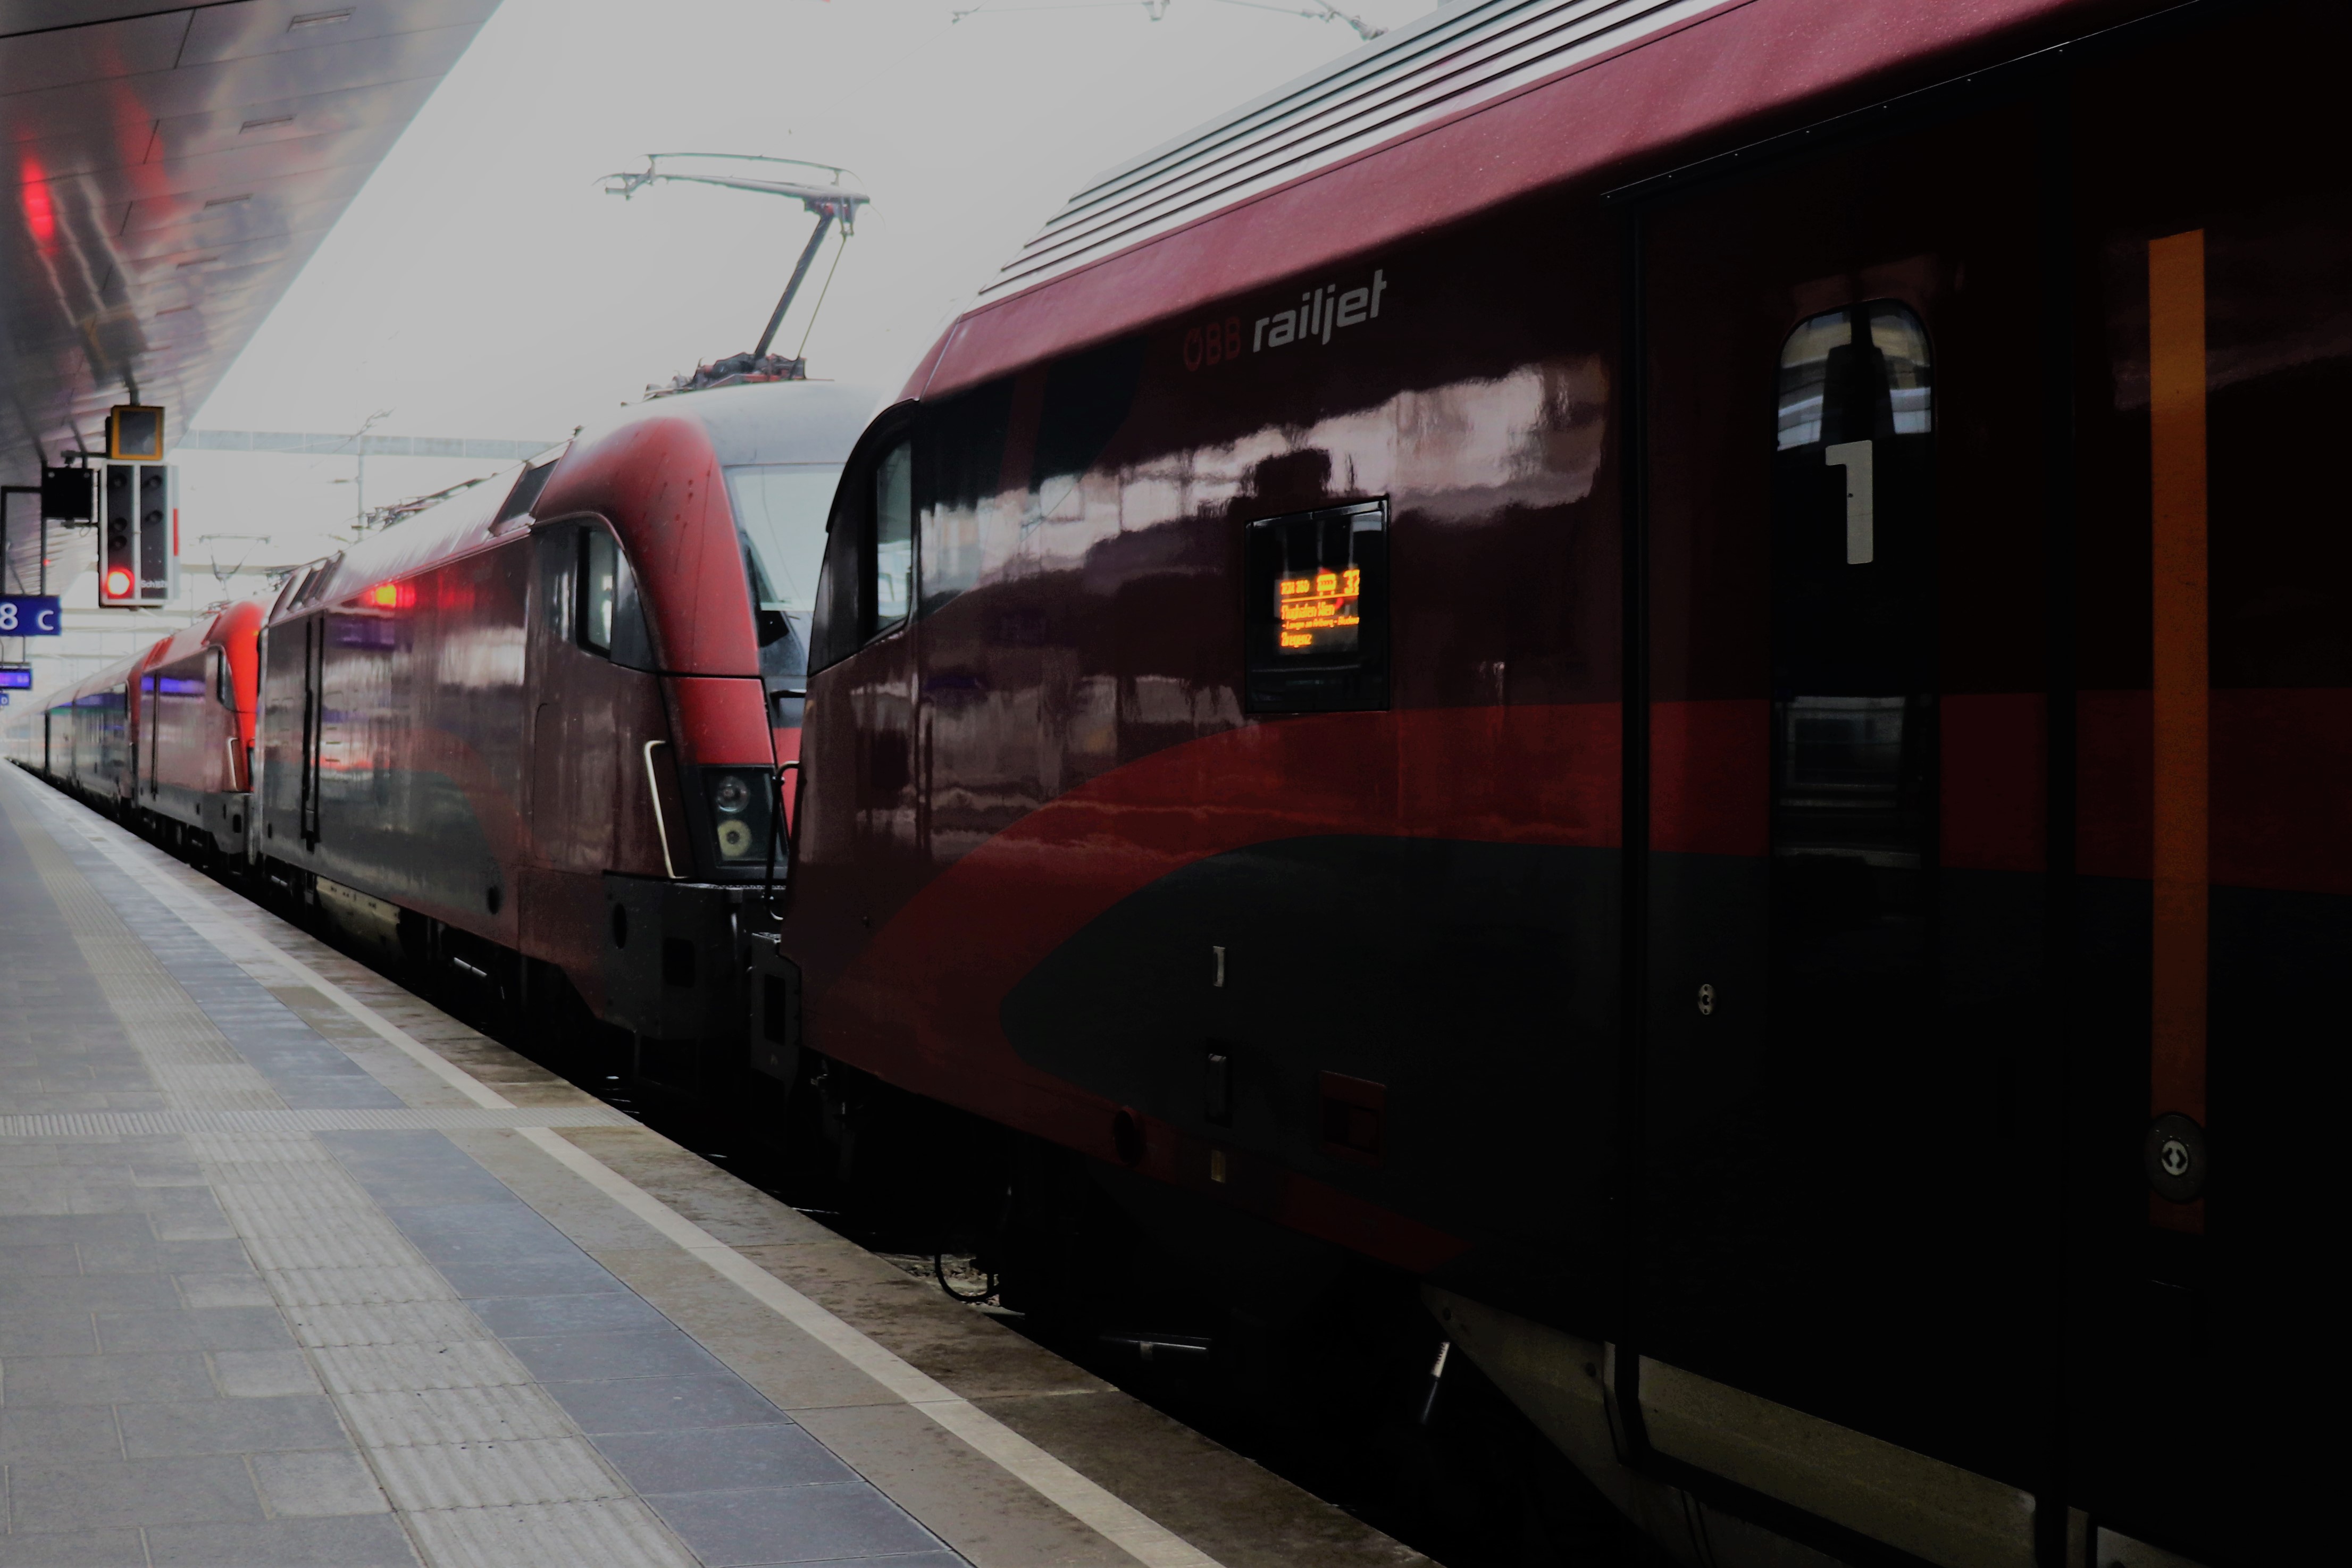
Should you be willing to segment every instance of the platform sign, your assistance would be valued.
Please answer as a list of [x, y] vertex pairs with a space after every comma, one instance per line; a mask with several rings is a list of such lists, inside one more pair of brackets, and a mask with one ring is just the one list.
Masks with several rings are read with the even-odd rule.
[[64, 466], [45, 466], [42, 471], [41, 494], [41, 514], [44, 520], [87, 524], [95, 522], [96, 471], [88, 467]]
[[0, 664], [0, 692], [15, 690], [30, 690], [33, 683], [33, 669], [28, 664]]
[[57, 596], [0, 595], [0, 636], [56, 636], [61, 634], [59, 600]]
[[156, 405], [127, 404], [112, 406], [106, 420], [107, 458], [111, 461], [159, 461], [164, 456], [164, 408]]

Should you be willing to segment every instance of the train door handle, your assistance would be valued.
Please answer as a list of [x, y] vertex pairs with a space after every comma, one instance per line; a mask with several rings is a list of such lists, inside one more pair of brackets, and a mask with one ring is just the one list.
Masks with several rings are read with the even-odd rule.
[[677, 880], [677, 873], [672, 856], [660, 800], [659, 779], [654, 762], [654, 748], [669, 744], [665, 740], [656, 738], [646, 742], [643, 750], [644, 760], [656, 826], [657, 835], [661, 844], [666, 872], [670, 880]]
[[802, 765], [799, 758], [780, 762], [776, 770], [774, 796], [771, 803], [772, 819], [768, 839], [768, 850], [763, 883], [763, 905], [772, 914], [774, 906], [775, 876], [779, 842], [782, 843], [786, 855], [790, 854], [790, 840], [785, 830], [785, 789], [787, 777], [797, 773]]

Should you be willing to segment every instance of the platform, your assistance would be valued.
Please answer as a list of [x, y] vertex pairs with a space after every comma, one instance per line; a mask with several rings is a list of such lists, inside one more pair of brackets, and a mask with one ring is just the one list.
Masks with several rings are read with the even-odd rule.
[[1150, 1568], [1344, 1568], [1426, 1561], [858, 1249], [22, 774], [0, 766], [0, 1455], [6, 1507], [0, 1564], [505, 1568], [874, 1563], [921, 1568], [1150, 1564]]

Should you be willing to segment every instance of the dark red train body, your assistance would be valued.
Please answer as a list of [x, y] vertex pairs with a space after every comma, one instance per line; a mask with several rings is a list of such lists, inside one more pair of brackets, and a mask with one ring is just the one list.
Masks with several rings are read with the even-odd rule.
[[2295, 1087], [2352, 938], [2351, 670], [2327, 434], [2352, 400], [2341, 300], [2352, 214], [2322, 109], [2343, 16], [2320, 5], [1758, 3], [1601, 15], [1572, 7], [1460, 7], [1101, 181], [1045, 231], [996, 298], [960, 318], [860, 444], [837, 499], [815, 635], [791, 898], [773, 968], [814, 1052], [1061, 1147], [1193, 1280], [1267, 1319], [1297, 1310], [1352, 1256], [1421, 1278], [1445, 1332], [1613, 1497], [1689, 1561], [1765, 1561], [1789, 1538], [1851, 1562], [2247, 1561], [2298, 1501], [2248, 1520], [2240, 1450], [2267, 1375], [2227, 1347], [2262, 1324], [2305, 1335], [2315, 1124]]

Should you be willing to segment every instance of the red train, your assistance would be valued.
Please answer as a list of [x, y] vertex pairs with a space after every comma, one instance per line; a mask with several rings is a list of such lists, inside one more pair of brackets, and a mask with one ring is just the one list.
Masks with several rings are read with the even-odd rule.
[[2247, 1452], [2275, 1365], [2241, 1337], [2315, 1352], [2316, 1117], [2296, 1086], [2352, 946], [2352, 658], [2330, 452], [2352, 383], [2342, 292], [2352, 227], [2326, 81], [2350, 38], [2341, 7], [2000, 1], [1960, 6], [1765, 0], [1754, 4], [1454, 5], [1083, 191], [936, 348], [858, 444], [835, 506], [815, 636], [791, 898], [762, 998], [801, 996], [801, 1040], [833, 1062], [1034, 1138], [992, 1242], [1012, 1300], [1035, 1301], [1105, 1200], [1173, 1279], [1261, 1324], [1300, 1321], [1372, 1263], [1421, 1282], [1445, 1335], [1684, 1561], [1781, 1561], [1780, 1540], [1853, 1563], [2249, 1562], [2314, 1499]]
[[442, 507], [290, 579], [272, 612], [262, 652], [262, 712], [256, 779], [257, 863], [323, 904], [340, 923], [421, 961], [472, 976], [510, 1002], [585, 1011], [633, 1036], [642, 1076], [694, 1087], [712, 1036], [740, 1053], [736, 914], [770, 874], [777, 768], [796, 756], [808, 620], [825, 514], [840, 465], [874, 399], [834, 383], [796, 382], [710, 391], [645, 402], [523, 471], [506, 493]]
[[131, 814], [152, 827], [161, 841], [205, 864], [236, 865], [244, 860], [257, 698], [257, 643], [266, 604], [236, 603], [103, 669], [15, 719], [5, 729], [6, 756], [112, 814]]
[[[2340, 1038], [2332, 1001], [2352, 928], [2352, 653], [2329, 458], [2352, 374], [2341, 302], [2352, 215], [2327, 105], [2352, 23], [2315, 3], [1488, 0], [1444, 9], [1083, 191], [933, 350], [890, 408], [805, 382], [649, 402], [483, 501], [443, 508], [298, 577], [270, 611], [259, 654], [248, 863], [341, 925], [527, 1006], [626, 1031], [644, 1077], [692, 1088], [742, 1065], [794, 1086], [786, 1116], [848, 1176], [962, 1225], [1021, 1306], [1084, 1315], [1116, 1258], [1207, 1313], [1236, 1379], [1277, 1390], [1309, 1342], [1353, 1420], [1427, 1427], [1449, 1343], [1678, 1562], [2125, 1565], [2263, 1561], [2316, 1512], [2264, 1396], [2319, 1353], [2319, 1122], [2303, 1042]], [[50, 775], [130, 805], [140, 663], [47, 715]], [[238, 814], [232, 773], [154, 789]]]
[[514, 1006], [617, 1031], [648, 1082], [698, 1089], [713, 1042], [741, 1057], [737, 913], [775, 873], [777, 777], [797, 754], [808, 621], [834, 482], [874, 398], [832, 383], [791, 381], [655, 399], [579, 437], [496, 491], [460, 497], [293, 575], [269, 606], [244, 605], [97, 675], [10, 731], [14, 757], [166, 839], [238, 857], [266, 894], [294, 903], [357, 939]]

